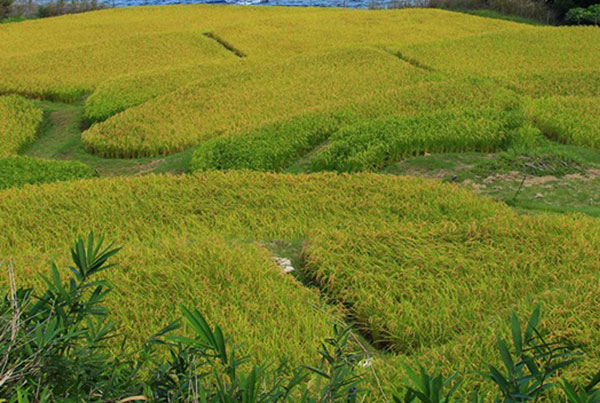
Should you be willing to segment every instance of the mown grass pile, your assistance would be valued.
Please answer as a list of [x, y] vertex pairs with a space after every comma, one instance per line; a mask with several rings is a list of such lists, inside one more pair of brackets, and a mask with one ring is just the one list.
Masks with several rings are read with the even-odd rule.
[[[521, 217], [504, 205], [484, 199], [458, 187], [425, 180], [369, 174], [343, 175], [322, 174], [304, 175], [263, 174], [235, 171], [225, 173], [214, 172], [181, 177], [155, 176], [82, 181], [2, 191], [0, 198], [4, 206], [0, 219], [5, 235], [0, 242], [0, 254], [14, 257], [15, 264], [27, 270], [17, 274], [24, 283], [61, 249], [73, 235], [89, 229], [111, 233], [126, 246], [121, 254], [124, 265], [109, 277], [117, 289], [111, 307], [126, 324], [128, 336], [137, 341], [169, 321], [177, 303], [186, 299], [205, 310], [208, 316], [239, 336], [256, 357], [280, 355], [304, 358], [327, 329], [328, 315], [312, 306], [323, 306], [323, 301], [289, 277], [283, 277], [262, 243], [272, 240], [306, 241], [307, 274], [316, 279], [330, 298], [345, 303], [346, 310], [370, 336], [376, 345], [390, 348], [396, 355], [381, 355], [376, 363], [388, 379], [397, 378], [403, 361], [421, 359], [433, 365], [440, 362], [449, 369], [471, 370], [480, 360], [492, 360], [494, 334], [512, 306], [526, 311], [538, 300], [555, 326], [553, 333], [583, 346], [594, 364], [598, 358], [597, 312], [598, 256], [594, 252], [600, 238], [594, 218], [549, 216]], [[588, 374], [589, 367], [579, 367], [568, 375]], [[478, 384], [473, 377], [463, 386], [468, 389]], [[336, 315], [334, 309], [323, 307], [324, 311]]]

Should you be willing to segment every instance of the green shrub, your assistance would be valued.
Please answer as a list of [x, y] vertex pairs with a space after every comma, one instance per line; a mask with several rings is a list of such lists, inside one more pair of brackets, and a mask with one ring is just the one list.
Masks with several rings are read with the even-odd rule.
[[589, 7], [588, 8], [584, 18], [587, 23], [595, 25], [600, 25], [600, 4], [596, 4]]
[[[582, 353], [577, 351], [576, 347], [561, 340], [548, 340], [543, 329], [539, 326], [540, 316], [539, 304], [533, 311], [526, 324], [522, 326], [514, 310], [511, 316], [511, 337], [508, 342], [498, 334], [497, 339], [497, 347], [504, 369], [487, 363], [487, 371], [480, 374], [497, 386], [497, 396], [493, 401], [498, 402], [563, 401], [553, 390], [558, 386], [557, 379], [562, 370], [583, 359]], [[447, 378], [438, 372], [430, 374], [420, 365], [418, 374], [409, 367], [406, 368], [407, 382], [404, 388], [405, 394], [396, 393], [393, 397], [395, 403], [408, 402], [435, 403], [457, 403], [467, 400], [453, 397], [462, 379], [458, 372]], [[566, 380], [562, 381], [562, 390], [569, 403], [600, 403], [600, 371], [585, 386], [575, 386]], [[468, 402], [477, 403], [487, 401], [474, 389], [468, 397]]]
[[585, 19], [587, 12], [588, 11], [584, 8], [578, 7], [577, 8], [573, 8], [569, 10], [565, 16], [565, 21], [570, 24], [578, 25], [583, 23]]
[[[334, 326], [334, 335], [323, 342], [319, 351], [320, 365], [294, 368], [284, 362], [274, 368], [268, 364], [248, 365], [248, 357], [241, 355], [239, 346], [233, 346], [218, 324], [212, 328], [198, 310], [181, 307], [185, 322], [191, 330], [191, 336], [173, 336], [172, 332], [180, 328], [179, 321], [170, 324], [151, 337], [145, 347], [134, 356], [126, 352], [125, 340], [116, 354], [110, 352], [108, 341], [117, 336], [117, 323], [109, 318], [110, 311], [103, 305], [111, 290], [111, 284], [97, 278], [99, 273], [116, 266], [108, 261], [120, 250], [111, 244], [104, 247], [102, 238], [97, 241], [91, 232], [86, 241], [79, 238], [71, 249], [72, 264], [68, 281], [64, 283], [57, 267], [53, 262], [50, 277], [42, 276], [47, 290], [38, 296], [32, 289], [16, 288], [12, 264], [8, 264], [10, 291], [0, 304], [0, 396], [18, 403], [62, 401], [106, 402], [111, 401], [196, 402], [245, 403], [306, 402], [355, 402], [362, 376], [357, 372], [357, 365], [363, 354], [354, 352], [351, 341], [351, 328]], [[163, 349], [157, 356], [170, 359], [155, 358], [154, 349]]]
[[0, 0], [0, 22], [5, 19], [9, 17], [10, 8], [14, 0]]
[[47, 290], [37, 296], [32, 289], [16, 288], [13, 276], [11, 280], [11, 291], [0, 304], [0, 359], [3, 364], [0, 370], [0, 395], [9, 398], [19, 397], [19, 401], [64, 401], [68, 398], [74, 401], [94, 401], [118, 399], [131, 391], [131, 380], [135, 375], [135, 366], [123, 356], [119, 357], [109, 354], [106, 342], [116, 336], [116, 323], [108, 317], [109, 311], [102, 305], [110, 290], [109, 284], [104, 281], [95, 279], [99, 273], [111, 267], [107, 262], [119, 250], [111, 246], [103, 247], [101, 238], [97, 243], [91, 233], [86, 243], [80, 238], [71, 249], [73, 263], [68, 284], [63, 283], [57, 266], [52, 264], [50, 277], [42, 276]]
[[583, 24], [600, 25], [600, 4], [595, 4], [597, 5], [592, 5], [587, 8], [578, 7], [570, 9], [565, 16], [565, 21], [570, 24], [578, 25]]
[[95, 177], [97, 174], [94, 169], [80, 162], [68, 161], [49, 160], [20, 156], [14, 157], [0, 158], [0, 189], [29, 184], [37, 184], [62, 181]]

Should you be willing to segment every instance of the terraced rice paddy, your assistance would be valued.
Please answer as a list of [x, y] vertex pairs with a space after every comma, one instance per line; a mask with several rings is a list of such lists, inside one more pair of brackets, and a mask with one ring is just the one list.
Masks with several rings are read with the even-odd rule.
[[[334, 320], [352, 320], [374, 352], [384, 391], [389, 391], [403, 373], [402, 364], [420, 362], [466, 373], [463, 391], [482, 386], [474, 373], [482, 361], [495, 361], [495, 332], [506, 330], [511, 308], [527, 313], [539, 301], [554, 335], [582, 346], [589, 359], [567, 371], [568, 379], [587, 378], [600, 363], [600, 290], [600, 230], [596, 218], [579, 214], [528, 214], [453, 183], [388, 174], [407, 161], [451, 155], [459, 159], [476, 153], [486, 161], [503, 152], [548, 162], [525, 167], [534, 175], [552, 164], [556, 175], [576, 173], [592, 181], [600, 142], [600, 29], [530, 26], [431, 9], [378, 11], [190, 6], [121, 9], [0, 25], [0, 94], [0, 170], [0, 256], [13, 259], [19, 283], [37, 285], [34, 274], [43, 272], [51, 259], [65, 264], [64, 251], [76, 235], [93, 230], [124, 246], [119, 267], [108, 276], [116, 290], [109, 304], [136, 347], [177, 315], [178, 302], [190, 301], [247, 346], [255, 360], [282, 357], [308, 363]], [[298, 273], [283, 276], [273, 258], [272, 243], [291, 244]], [[374, 386], [370, 400], [382, 399]]]

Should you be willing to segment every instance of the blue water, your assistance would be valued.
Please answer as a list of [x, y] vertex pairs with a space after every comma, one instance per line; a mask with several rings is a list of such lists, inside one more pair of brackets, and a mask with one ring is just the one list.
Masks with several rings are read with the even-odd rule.
[[210, 4], [252, 5], [275, 6], [295, 6], [304, 7], [308, 6], [321, 7], [365, 8], [373, 7], [374, 6], [384, 8], [388, 6], [392, 1], [397, 7], [399, 3], [408, 6], [423, 2], [423, 0], [104, 0], [109, 6], [116, 7], [127, 7], [145, 5], [191, 4], [195, 3]]

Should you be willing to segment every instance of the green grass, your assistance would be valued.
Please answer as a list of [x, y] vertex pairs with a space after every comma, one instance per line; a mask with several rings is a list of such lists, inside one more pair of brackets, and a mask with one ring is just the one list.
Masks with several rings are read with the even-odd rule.
[[180, 174], [188, 171], [194, 149], [189, 149], [183, 152], [174, 154], [161, 158], [113, 159], [107, 159], [86, 152], [81, 140], [81, 131], [85, 124], [83, 103], [66, 104], [46, 101], [40, 101], [39, 106], [44, 111], [45, 117], [37, 141], [25, 149], [24, 153], [30, 156], [49, 159], [68, 160], [82, 162], [92, 167], [102, 176], [130, 175], [151, 173], [165, 173]]
[[12, 17], [0, 20], [0, 24], [7, 24], [11, 23], [20, 22], [27, 20], [28, 18], [23, 16], [20, 16], [16, 17]]
[[541, 145], [528, 149], [511, 149], [496, 154], [476, 153], [457, 153], [435, 154], [410, 158], [391, 165], [384, 172], [397, 175], [411, 175], [435, 178], [439, 180], [461, 183], [473, 191], [508, 203], [522, 212], [560, 212], [565, 213], [580, 212], [597, 217], [600, 200], [597, 196], [600, 191], [600, 183], [597, 178], [600, 166], [600, 152], [584, 147], [563, 145], [545, 140]]

